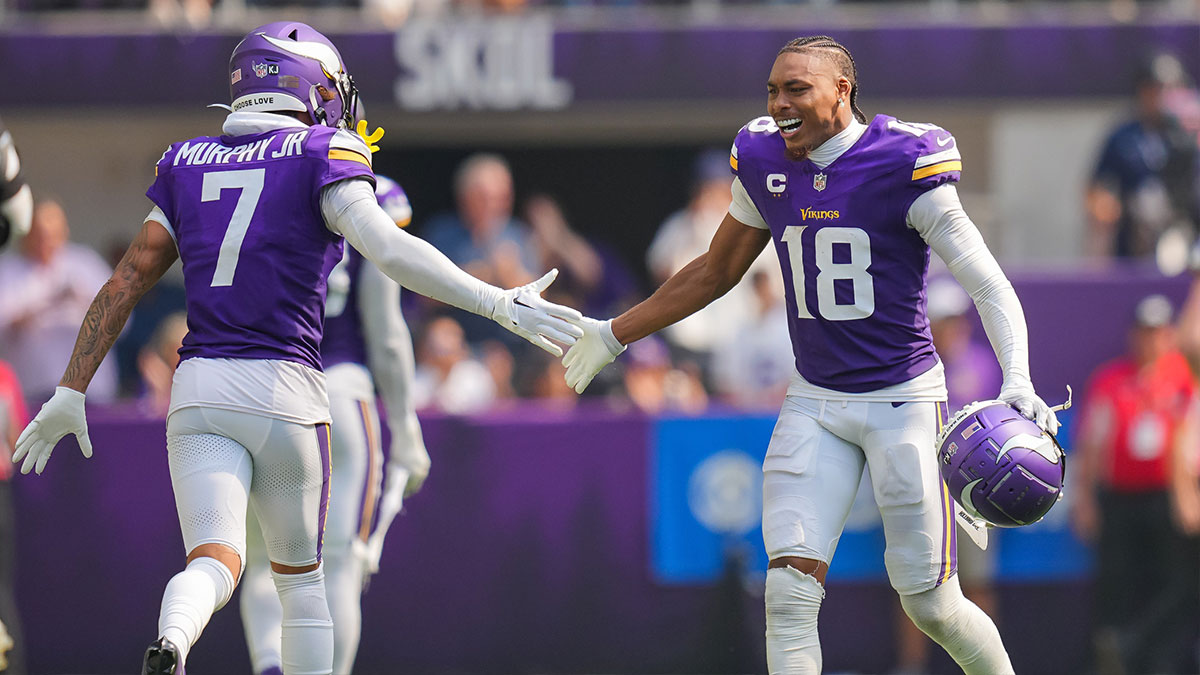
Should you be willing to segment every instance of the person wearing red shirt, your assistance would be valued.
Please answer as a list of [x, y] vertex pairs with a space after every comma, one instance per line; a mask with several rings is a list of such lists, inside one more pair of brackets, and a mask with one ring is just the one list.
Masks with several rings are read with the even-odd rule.
[[1170, 482], [1175, 443], [1195, 390], [1188, 363], [1176, 347], [1171, 303], [1162, 295], [1151, 295], [1137, 304], [1127, 355], [1099, 366], [1088, 385], [1073, 464], [1072, 526], [1079, 538], [1094, 544], [1096, 563], [1096, 661], [1102, 673], [1147, 672], [1172, 672], [1180, 644], [1176, 630], [1195, 609], [1197, 564], [1195, 543], [1178, 530], [1171, 516]]
[[0, 360], [0, 669], [7, 675], [20, 675], [25, 672], [24, 668], [20, 624], [13, 593], [14, 541], [14, 517], [9, 479], [14, 471], [10, 459], [18, 435], [28, 421], [28, 416], [19, 382], [11, 368], [4, 362]]

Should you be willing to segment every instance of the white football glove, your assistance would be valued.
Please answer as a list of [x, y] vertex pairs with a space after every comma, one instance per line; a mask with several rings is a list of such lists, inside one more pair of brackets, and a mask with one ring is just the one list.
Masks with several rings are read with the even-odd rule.
[[400, 470], [407, 472], [407, 476], [402, 483], [404, 487], [402, 495], [406, 498], [416, 494], [422, 487], [430, 471], [431, 460], [423, 441], [419, 426], [414, 416], [411, 425], [412, 429], [397, 430], [393, 435], [389, 453], [387, 483], [389, 487], [396, 481], [401, 480]]
[[383, 548], [384, 539], [391, 524], [395, 517], [403, 509], [403, 500], [410, 488], [415, 493], [423, 482], [428, 470], [428, 463], [425, 467], [426, 473], [417, 480], [414, 487], [414, 476], [407, 468], [389, 461], [384, 491], [379, 504], [378, 519], [375, 530], [365, 543], [356, 537], [352, 543], [353, 552], [362, 567], [364, 588], [368, 585], [370, 576], [378, 572]]
[[352, 553], [362, 568], [362, 586], [365, 590], [369, 585], [371, 576], [378, 572], [382, 549], [382, 542], [376, 545], [373, 537], [366, 542], [356, 537], [352, 541]]
[[12, 460], [14, 464], [25, 458], [20, 472], [27, 475], [32, 468], [40, 475], [57, 443], [68, 434], [74, 434], [85, 458], [92, 457], [92, 447], [88, 433], [84, 406], [85, 394], [60, 385], [51, 399], [44, 404], [34, 419], [19, 436]]
[[621, 344], [614, 336], [611, 325], [613, 320], [601, 321], [584, 317], [579, 324], [583, 330], [583, 334], [568, 351], [562, 362], [566, 368], [565, 379], [569, 387], [581, 394], [600, 371], [626, 349], [626, 345]]
[[535, 282], [501, 292], [490, 317], [502, 326], [555, 356], [562, 356], [562, 348], [550, 342], [547, 337], [571, 346], [583, 333], [577, 325], [582, 319], [582, 315], [574, 309], [546, 301], [540, 296], [558, 275], [558, 269], [553, 269]]
[[1056, 435], [1060, 426], [1055, 413], [1035, 392], [1031, 385], [1022, 385], [1004, 386], [1000, 392], [999, 399], [1011, 405], [1027, 418], [1033, 421], [1042, 429]]

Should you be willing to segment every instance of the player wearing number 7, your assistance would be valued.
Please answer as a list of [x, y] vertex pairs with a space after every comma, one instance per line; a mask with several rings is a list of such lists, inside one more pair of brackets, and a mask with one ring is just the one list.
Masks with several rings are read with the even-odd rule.
[[92, 455], [84, 413], [84, 390], [139, 298], [179, 258], [183, 265], [189, 327], [174, 380], [167, 426], [167, 456], [187, 557], [186, 569], [170, 580], [162, 598], [158, 637], [143, 657], [143, 673], [182, 673], [188, 652], [213, 614], [229, 600], [245, 564], [247, 507], [252, 507], [260, 522], [282, 611], [282, 669], [287, 675], [331, 673], [334, 641], [321, 564], [322, 535], [330, 496], [330, 406], [319, 352], [328, 274], [343, 257], [343, 238], [389, 276], [414, 291], [490, 318], [553, 353], [562, 354], [547, 338], [570, 344], [580, 335], [578, 313], [540, 298], [554, 272], [527, 286], [503, 291], [468, 275], [426, 243], [402, 231], [376, 201], [370, 148], [352, 131], [358, 93], [334, 45], [307, 24], [279, 21], [254, 30], [235, 48], [229, 66], [233, 108], [223, 125], [224, 135], [195, 138], [170, 146], [156, 165], [156, 179], [147, 194], [155, 205], [112, 277], [92, 302], [58, 391], [20, 436], [14, 460], [41, 473], [55, 444], [68, 432], [76, 435], [86, 457]]
[[960, 176], [961, 158], [953, 136], [934, 125], [905, 123], [881, 114], [868, 123], [857, 104], [857, 75], [850, 51], [829, 37], [797, 38], [781, 49], [767, 81], [768, 116], [752, 121], [737, 134], [730, 160], [734, 176], [731, 207], [707, 251], [676, 274], [647, 300], [605, 323], [585, 318], [584, 335], [565, 356], [567, 383], [581, 393], [595, 374], [632, 342], [690, 315], [732, 288], [769, 241], [782, 262], [796, 370], [764, 461], [763, 536], [770, 560], [766, 583], [767, 655], [770, 673], [818, 674], [822, 663], [816, 623], [825, 579], [865, 465], [869, 466], [887, 540], [885, 561], [890, 581], [909, 616], [969, 674], [998, 675], [1014, 672], [994, 622], [962, 595], [956, 576], [956, 536], [950, 501], [936, 463], [935, 438], [946, 417], [944, 374], [932, 343], [925, 308], [926, 276], [931, 248], [939, 254], [976, 303], [1005, 377], [1000, 395], [1044, 428], [1057, 429], [1055, 416], [1034, 392], [1028, 370], [1026, 325], [1018, 298], [959, 202], [954, 185]]

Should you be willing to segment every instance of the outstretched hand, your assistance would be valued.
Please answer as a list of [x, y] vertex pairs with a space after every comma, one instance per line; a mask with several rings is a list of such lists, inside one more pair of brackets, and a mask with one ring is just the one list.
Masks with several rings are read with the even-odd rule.
[[584, 319], [577, 310], [547, 301], [541, 295], [557, 277], [558, 269], [552, 269], [537, 281], [502, 292], [496, 302], [491, 318], [502, 326], [555, 356], [562, 356], [562, 349], [549, 340], [554, 340], [571, 346], [584, 334], [578, 324]]
[[562, 362], [566, 369], [565, 377], [567, 385], [581, 394], [600, 371], [626, 349], [626, 345], [621, 344], [614, 335], [611, 328], [612, 320], [602, 321], [584, 317], [579, 324], [582, 329], [583, 334], [568, 351]]
[[28, 474], [32, 468], [40, 476], [58, 441], [68, 434], [74, 434], [85, 458], [92, 457], [92, 447], [88, 433], [84, 406], [85, 394], [60, 385], [51, 399], [44, 404], [34, 419], [19, 436], [12, 460], [14, 465], [24, 459], [21, 469], [21, 474]]

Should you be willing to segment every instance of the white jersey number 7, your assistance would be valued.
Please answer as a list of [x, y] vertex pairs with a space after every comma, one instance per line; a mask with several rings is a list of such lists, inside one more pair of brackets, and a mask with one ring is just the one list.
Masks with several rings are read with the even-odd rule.
[[225, 235], [222, 241], [212, 281], [210, 287], [224, 287], [232, 285], [242, 246], [245, 236], [261, 196], [264, 184], [265, 168], [223, 171], [206, 173], [203, 178], [201, 201], [208, 202], [219, 200], [221, 191], [225, 189], [240, 189], [240, 193]]

